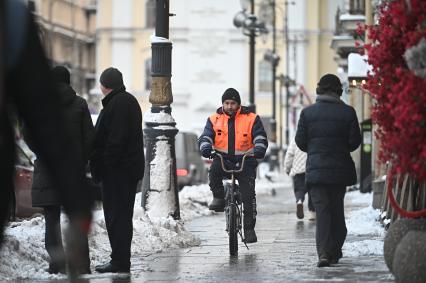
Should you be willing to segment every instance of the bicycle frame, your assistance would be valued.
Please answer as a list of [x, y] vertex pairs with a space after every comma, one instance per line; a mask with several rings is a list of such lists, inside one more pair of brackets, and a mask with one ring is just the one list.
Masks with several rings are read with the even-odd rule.
[[[246, 153], [243, 157], [240, 168], [236, 170], [230, 170], [226, 168], [224, 163], [224, 159], [222, 155], [216, 152], [215, 154], [220, 157], [222, 169], [225, 173], [231, 174], [231, 185], [230, 185], [226, 195], [227, 202], [226, 215], [226, 221], [227, 225], [226, 230], [228, 231], [229, 239], [230, 255], [236, 255], [238, 250], [238, 241], [236, 233], [240, 235], [242, 241], [245, 245], [248, 250], [248, 247], [242, 234], [242, 226], [243, 222], [242, 205], [241, 195], [240, 193], [239, 186], [236, 185], [235, 174], [243, 172], [246, 157], [253, 156], [251, 153]], [[240, 203], [237, 202], [236, 196], [240, 196]], [[236, 232], [231, 230], [236, 229]]]

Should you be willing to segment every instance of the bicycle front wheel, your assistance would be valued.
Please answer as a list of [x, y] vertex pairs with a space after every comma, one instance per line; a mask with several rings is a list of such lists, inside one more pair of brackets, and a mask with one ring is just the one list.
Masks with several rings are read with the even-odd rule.
[[238, 226], [237, 219], [237, 208], [235, 204], [231, 203], [229, 206], [229, 232], [228, 230], [229, 238], [229, 247], [230, 255], [233, 256], [238, 254], [238, 229], [237, 224]]

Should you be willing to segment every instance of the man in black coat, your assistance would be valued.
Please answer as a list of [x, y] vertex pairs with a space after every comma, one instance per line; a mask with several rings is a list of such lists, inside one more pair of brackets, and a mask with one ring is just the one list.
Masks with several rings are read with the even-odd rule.
[[354, 163], [350, 155], [351, 152], [357, 149], [361, 142], [361, 137], [359, 125], [355, 110], [340, 99], [342, 92], [342, 86], [338, 77], [331, 74], [325, 74], [318, 83], [317, 90], [318, 97], [316, 103], [304, 109], [301, 113], [295, 138], [297, 146], [303, 151], [307, 152], [306, 175], [306, 183], [310, 187], [312, 199], [317, 216], [316, 237], [316, 243], [319, 260], [318, 267], [328, 266], [332, 263], [337, 263], [342, 256], [341, 250], [347, 234], [344, 213], [344, 198], [347, 186], [357, 183], [357, 177]]
[[134, 96], [125, 91], [121, 72], [115, 68], [107, 68], [100, 76], [101, 91], [105, 96], [102, 101], [103, 109], [100, 113], [95, 128], [94, 152], [91, 158], [91, 166], [92, 176], [102, 184], [104, 215], [112, 252], [110, 262], [96, 267], [97, 272], [130, 272], [131, 239], [133, 230], [132, 221], [137, 182], [143, 177], [144, 165], [143, 139], [142, 128], [142, 115], [140, 107]]
[[[65, 273], [65, 255], [62, 242], [60, 219], [61, 207], [62, 204], [59, 193], [49, 171], [46, 167], [45, 163], [42, 158], [38, 157], [35, 161], [34, 172], [32, 187], [32, 205], [36, 207], [42, 207], [44, 211], [45, 221], [45, 246], [50, 258], [48, 272], [52, 274], [61, 273]], [[70, 73], [64, 66], [56, 66], [52, 71], [56, 93], [59, 96], [64, 116], [70, 121], [70, 125], [69, 129], [74, 140], [78, 142], [78, 155], [87, 163], [91, 149], [94, 135], [94, 129], [86, 101], [82, 98], [76, 95], [76, 93], [70, 85]], [[78, 267], [78, 273], [83, 274], [90, 273], [90, 263], [87, 237], [85, 234], [84, 249], [84, 260]], [[31, 148], [35, 148], [29, 135], [25, 135], [25, 140]]]

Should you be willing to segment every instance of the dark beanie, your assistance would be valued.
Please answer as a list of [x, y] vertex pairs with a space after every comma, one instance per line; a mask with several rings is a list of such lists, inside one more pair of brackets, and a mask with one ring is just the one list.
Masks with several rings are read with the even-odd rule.
[[70, 84], [70, 73], [67, 68], [66, 68], [62, 66], [57, 66], [53, 68], [52, 72], [54, 81], [58, 83], [63, 83]]
[[111, 89], [117, 89], [123, 86], [123, 79], [122, 74], [118, 69], [111, 67], [106, 69], [102, 72], [102, 73], [100, 77], [100, 83], [105, 87]]
[[241, 104], [241, 100], [238, 91], [233, 88], [228, 88], [224, 93], [222, 96], [222, 103], [226, 100], [233, 100], [237, 102], [239, 104]]
[[342, 85], [339, 78], [336, 75], [332, 74], [327, 74], [323, 76], [322, 76], [317, 85], [317, 94], [320, 94], [318, 95], [324, 94], [328, 92], [332, 92], [337, 94], [340, 95], [342, 94]]

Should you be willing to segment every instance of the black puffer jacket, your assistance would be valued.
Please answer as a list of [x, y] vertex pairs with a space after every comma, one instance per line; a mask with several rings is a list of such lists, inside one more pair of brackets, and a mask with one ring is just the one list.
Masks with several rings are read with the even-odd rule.
[[[56, 94], [60, 96], [62, 105], [64, 109], [64, 116], [70, 123], [70, 131], [74, 140], [80, 143], [77, 154], [81, 156], [85, 162], [87, 162], [92, 146], [94, 134], [94, 129], [86, 101], [77, 95], [70, 85], [63, 83], [56, 83]], [[54, 188], [54, 184], [51, 175], [44, 164], [43, 160], [36, 159], [35, 163], [32, 188], [32, 202], [33, 206], [41, 206], [60, 205], [58, 190]], [[31, 137], [26, 136], [26, 141], [31, 143]], [[61, 162], [61, 159], [56, 162]]]
[[357, 117], [354, 109], [346, 104], [337, 97], [326, 95], [319, 95], [316, 103], [304, 109], [301, 114], [295, 139], [297, 146], [308, 154], [306, 166], [306, 183], [311, 184], [329, 184], [352, 185], [357, 182], [357, 177], [354, 163], [350, 155], [351, 152], [357, 149], [361, 142], [361, 135]]
[[142, 134], [142, 113], [138, 102], [134, 96], [125, 91], [124, 85], [123, 87], [112, 91], [102, 100], [103, 108], [99, 116], [95, 127], [96, 131], [94, 145], [94, 150], [90, 160], [92, 176], [98, 181], [102, 181], [105, 174], [123, 173], [132, 178], [140, 179], [143, 177], [144, 169], [143, 132]]

